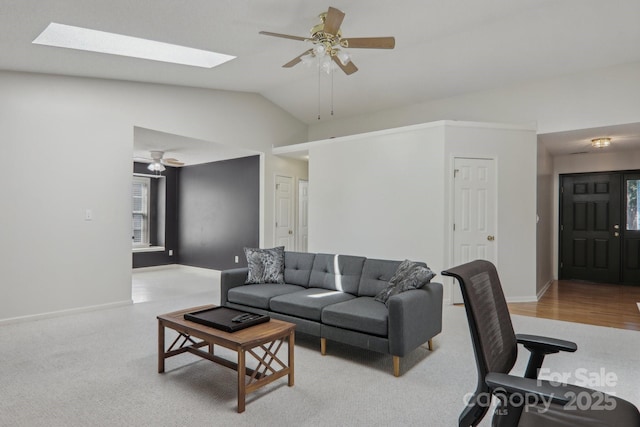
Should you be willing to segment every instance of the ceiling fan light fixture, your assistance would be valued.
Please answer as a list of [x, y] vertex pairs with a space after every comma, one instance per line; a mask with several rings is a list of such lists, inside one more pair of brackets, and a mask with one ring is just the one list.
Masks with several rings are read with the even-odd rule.
[[336, 55], [342, 64], [343, 65], [347, 65], [350, 61], [351, 59], [349, 53], [344, 50], [340, 49], [341, 50], [337, 50], [337, 54]]
[[328, 74], [329, 74], [338, 68], [334, 61], [332, 61], [331, 56], [327, 55], [320, 58], [320, 69]]
[[165, 166], [161, 163], [158, 161], [153, 161], [153, 162], [149, 164], [147, 168], [151, 171], [156, 172], [162, 172], [166, 170]]
[[322, 44], [316, 44], [313, 48], [313, 52], [317, 57], [321, 57], [325, 56], [326, 52], [326, 47]]
[[605, 138], [596, 138], [591, 140], [592, 146], [596, 148], [602, 148], [607, 147], [610, 145], [611, 141], [612, 138], [608, 137], [603, 137]]
[[301, 57], [300, 58], [301, 62], [306, 66], [312, 66], [315, 60], [315, 57], [312, 52]]

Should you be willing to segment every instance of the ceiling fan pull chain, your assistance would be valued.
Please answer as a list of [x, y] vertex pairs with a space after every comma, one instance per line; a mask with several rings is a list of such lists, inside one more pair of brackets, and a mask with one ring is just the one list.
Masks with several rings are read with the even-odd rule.
[[334, 77], [335, 71], [333, 68], [331, 71], [331, 116], [335, 115], [334, 114], [334, 110], [333, 112], [334, 106]]
[[320, 87], [321, 79], [321, 68], [319, 62], [318, 65], [318, 120], [322, 119], [321, 118], [321, 85]]

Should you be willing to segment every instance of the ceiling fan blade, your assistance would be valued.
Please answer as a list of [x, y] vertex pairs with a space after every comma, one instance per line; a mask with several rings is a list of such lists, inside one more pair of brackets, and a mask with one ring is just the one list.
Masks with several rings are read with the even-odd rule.
[[307, 38], [298, 36], [289, 35], [264, 31], [260, 31], [259, 34], [265, 35], [282, 38], [290, 39], [294, 40], [303, 41], [307, 40]]
[[352, 61], [350, 61], [345, 65], [342, 64], [339, 59], [335, 56], [331, 57], [335, 63], [348, 75], [355, 73], [358, 69]]
[[301, 62], [301, 59], [303, 56], [312, 52], [312, 49], [309, 49], [298, 56], [292, 60], [282, 66], [282, 67], [286, 68], [290, 68], [296, 65]]
[[342, 42], [346, 42], [346, 48], [364, 48], [387, 49], [393, 49], [395, 46], [395, 37], [370, 37], [368, 38], [352, 38], [342, 39]]
[[340, 27], [345, 16], [344, 12], [332, 7], [329, 7], [325, 20], [323, 32], [336, 35]]
[[174, 158], [164, 158], [162, 162], [167, 165], [178, 166], [184, 166], [185, 162], [181, 162]]

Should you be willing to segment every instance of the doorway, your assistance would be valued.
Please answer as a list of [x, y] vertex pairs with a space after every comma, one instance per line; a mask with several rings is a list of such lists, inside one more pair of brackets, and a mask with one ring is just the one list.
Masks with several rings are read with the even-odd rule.
[[294, 192], [293, 177], [280, 175], [275, 175], [275, 242], [277, 246], [284, 246], [286, 251], [291, 251], [295, 249], [295, 233], [294, 202], [295, 196]]
[[559, 278], [566, 280], [582, 280], [601, 283], [622, 284], [640, 284], [640, 217], [638, 213], [638, 199], [640, 183], [640, 171], [635, 171], [571, 174], [560, 175], [559, 254]]

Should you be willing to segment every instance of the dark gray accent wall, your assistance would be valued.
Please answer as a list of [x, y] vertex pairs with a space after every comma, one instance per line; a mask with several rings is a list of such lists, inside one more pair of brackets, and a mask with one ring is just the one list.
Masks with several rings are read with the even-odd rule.
[[[257, 247], [259, 243], [259, 155], [186, 167], [181, 168], [178, 192], [179, 220], [178, 231], [180, 255], [180, 264], [222, 270], [246, 265], [243, 247]], [[239, 263], [233, 262], [236, 255], [239, 259]]]
[[[164, 265], [179, 263], [178, 238], [178, 187], [180, 168], [168, 167], [162, 174], [165, 179], [151, 179], [151, 191], [156, 202], [151, 206], [150, 219], [151, 224], [150, 237], [152, 245], [164, 246], [166, 250], [158, 252], [141, 252], [133, 253], [132, 264], [134, 268]], [[133, 173], [151, 174], [145, 163], [134, 162]], [[169, 250], [173, 250], [173, 256], [169, 256]], [[164, 233], [160, 230], [164, 229]]]

